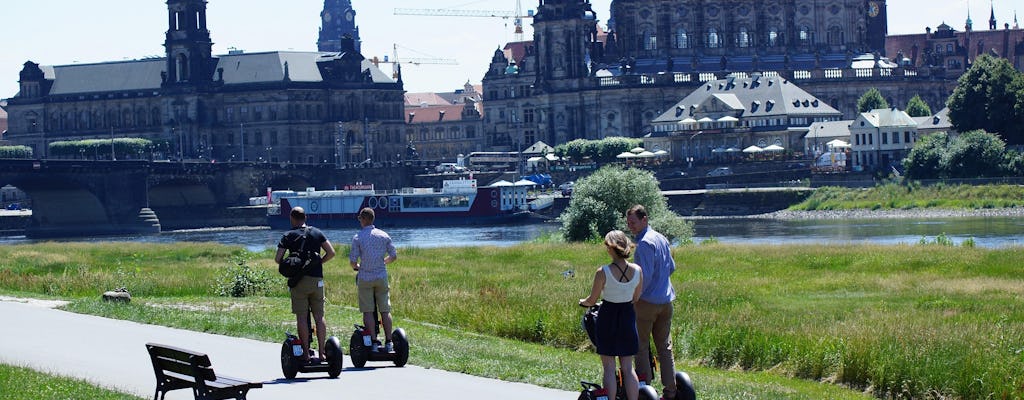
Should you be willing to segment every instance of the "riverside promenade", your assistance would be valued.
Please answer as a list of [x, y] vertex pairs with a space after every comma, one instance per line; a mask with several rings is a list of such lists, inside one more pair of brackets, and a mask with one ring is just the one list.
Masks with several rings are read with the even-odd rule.
[[[264, 383], [264, 388], [249, 391], [248, 399], [328, 398], [375, 399], [523, 399], [574, 399], [579, 394], [519, 383], [513, 383], [409, 365], [399, 369], [388, 363], [368, 363], [367, 368], [355, 369], [346, 354], [345, 369], [338, 379], [328, 379], [325, 373], [300, 375], [294, 380], [284, 379], [279, 365], [280, 343], [271, 343], [72, 313], [53, 309], [60, 303], [0, 297], [0, 329], [0, 363], [26, 367], [53, 374], [81, 378], [93, 384], [152, 399], [156, 385], [154, 371], [144, 344], [151, 341], [209, 354], [215, 371], [226, 375]], [[192, 393], [188, 389], [168, 392], [166, 399], [192, 399]], [[416, 351], [415, 336], [412, 336], [412, 352]], [[347, 335], [341, 342], [347, 343]]]

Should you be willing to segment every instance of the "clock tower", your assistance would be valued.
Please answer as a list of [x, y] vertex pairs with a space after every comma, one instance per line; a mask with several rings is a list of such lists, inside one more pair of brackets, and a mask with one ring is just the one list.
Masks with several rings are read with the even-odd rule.
[[318, 47], [318, 51], [325, 52], [342, 52], [342, 38], [346, 36], [353, 38], [355, 51], [361, 53], [361, 41], [359, 37], [359, 29], [355, 22], [356, 13], [351, 4], [351, 0], [324, 0], [324, 9], [321, 14], [321, 27], [319, 32]]
[[869, 47], [869, 52], [876, 52], [885, 56], [885, 44], [887, 33], [887, 9], [885, 0], [870, 0], [866, 2], [865, 15], [867, 34], [866, 41]]

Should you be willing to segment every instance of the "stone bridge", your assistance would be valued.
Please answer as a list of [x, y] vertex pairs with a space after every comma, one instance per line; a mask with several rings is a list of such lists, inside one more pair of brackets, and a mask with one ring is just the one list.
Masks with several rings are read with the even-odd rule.
[[267, 188], [301, 190], [307, 187], [332, 188], [356, 182], [372, 183], [381, 188], [410, 187], [414, 168], [401, 166], [347, 169], [336, 169], [330, 165], [306, 165], [266, 163], [211, 163], [128, 161], [38, 160], [0, 160], [0, 186], [10, 184], [26, 192], [32, 200], [32, 216], [26, 229], [26, 235], [32, 237], [48, 237], [151, 233], [172, 229], [230, 226], [252, 222], [261, 210], [240, 211], [236, 207], [248, 205], [248, 197], [265, 195]]

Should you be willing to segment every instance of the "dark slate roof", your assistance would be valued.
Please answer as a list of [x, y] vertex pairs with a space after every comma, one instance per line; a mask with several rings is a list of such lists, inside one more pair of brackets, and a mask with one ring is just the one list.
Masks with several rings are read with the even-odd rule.
[[47, 79], [55, 79], [49, 95], [61, 95], [85, 93], [149, 90], [158, 90], [161, 86], [161, 73], [165, 68], [165, 58], [143, 60], [89, 64], [77, 64], [47, 67], [42, 68]]
[[[155, 58], [142, 60], [88, 64], [76, 64], [56, 66], [42, 66], [46, 78], [55, 80], [49, 95], [61, 95], [85, 93], [157, 90], [161, 87], [161, 74], [166, 68], [166, 58]], [[285, 79], [285, 63], [288, 63], [288, 78], [294, 82], [319, 82], [323, 81], [316, 63], [323, 57], [333, 57], [338, 53], [309, 52], [277, 51], [273, 52], [232, 54], [218, 56], [218, 68], [223, 68], [224, 72], [223, 78], [226, 85], [279, 82]], [[374, 83], [395, 83], [393, 79], [374, 65], [370, 60], [362, 60], [361, 70], [370, 69]], [[213, 79], [218, 79], [215, 71]]]
[[[826, 103], [816, 98], [791, 82], [779, 77], [766, 77], [755, 75], [748, 78], [730, 78], [707, 82], [654, 120], [653, 122], [677, 122], [687, 118], [699, 119], [710, 114], [720, 114], [721, 112], [705, 112], [702, 108], [711, 97], [729, 106], [736, 105], [742, 107], [741, 118], [788, 115], [793, 116], [826, 117], [840, 117], [841, 113]], [[690, 110], [694, 107], [694, 115], [690, 115]]]

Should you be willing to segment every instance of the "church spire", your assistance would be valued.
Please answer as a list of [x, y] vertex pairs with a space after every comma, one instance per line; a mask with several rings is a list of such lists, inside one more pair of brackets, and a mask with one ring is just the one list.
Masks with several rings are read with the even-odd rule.
[[994, 1], [990, 0], [991, 14], [990, 13], [989, 28], [991, 30], [996, 30], [997, 28], [997, 23], [994, 11]]
[[167, 0], [168, 14], [168, 28], [164, 45], [166, 50], [167, 62], [163, 86], [188, 85], [199, 85], [213, 83], [213, 69], [216, 65], [216, 61], [212, 55], [212, 43], [210, 32], [207, 28], [206, 0]]
[[967, 20], [966, 18], [965, 29], [967, 31], [971, 31], [973, 26], [973, 24], [970, 13], [970, 8], [969, 3], [968, 1]]
[[1013, 29], [1020, 29], [1018, 22], [1016, 10], [1014, 13], [1014, 20]]
[[318, 46], [318, 50], [324, 52], [341, 52], [341, 39], [347, 35], [354, 39], [354, 47], [357, 52], [361, 52], [361, 41], [359, 37], [359, 29], [356, 25], [355, 20], [356, 12], [352, 7], [351, 0], [324, 0], [324, 8], [321, 14], [321, 20], [322, 24], [319, 33]]

